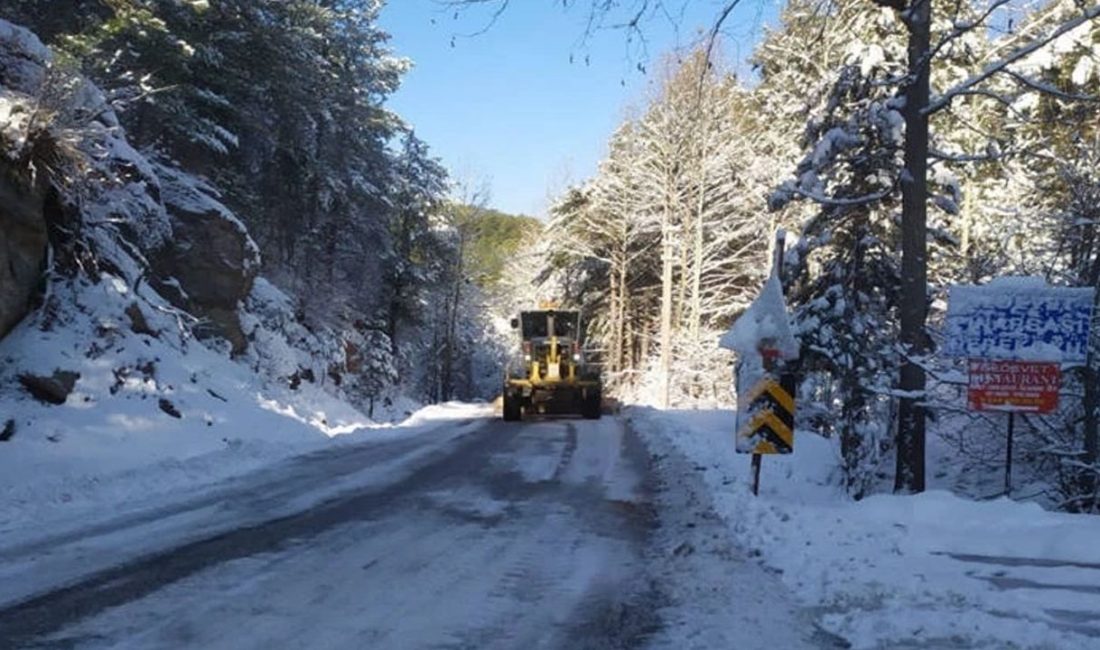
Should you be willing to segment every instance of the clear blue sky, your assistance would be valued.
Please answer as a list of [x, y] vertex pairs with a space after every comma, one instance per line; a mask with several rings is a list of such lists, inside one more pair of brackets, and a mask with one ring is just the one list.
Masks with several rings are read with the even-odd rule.
[[[600, 31], [583, 43], [586, 2], [563, 12], [560, 0], [512, 0], [509, 7], [485, 33], [468, 36], [485, 28], [491, 17], [491, 5], [455, 14], [436, 0], [389, 0], [380, 21], [391, 34], [395, 52], [412, 60], [415, 66], [388, 105], [410, 123], [456, 177], [469, 183], [489, 183], [492, 206], [508, 212], [543, 216], [550, 195], [593, 174], [609, 136], [631, 106], [641, 106], [652, 78], [634, 69], [640, 63], [657, 70], [663, 54], [697, 41], [701, 29], [711, 25], [723, 0], [670, 0], [686, 7], [675, 23], [658, 17], [646, 24], [646, 44], [629, 43], [624, 31]], [[774, 21], [777, 0], [743, 0], [724, 30], [725, 57], [732, 62], [745, 59], [765, 25]]]

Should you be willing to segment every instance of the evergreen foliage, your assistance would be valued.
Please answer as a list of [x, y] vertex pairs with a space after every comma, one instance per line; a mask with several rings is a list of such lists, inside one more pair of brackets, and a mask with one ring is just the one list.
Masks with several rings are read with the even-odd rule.
[[454, 242], [442, 213], [449, 188], [446, 171], [408, 126], [384, 106], [410, 64], [390, 51], [387, 34], [377, 25], [381, 0], [118, 0], [107, 1], [2, 0], [3, 14], [38, 32], [52, 49], [101, 87], [119, 115], [129, 141], [152, 159], [203, 179], [246, 226], [261, 248], [264, 275], [294, 297], [304, 325], [367, 349], [358, 384], [370, 396], [403, 389], [422, 399], [432, 396], [423, 375], [438, 351], [423, 343], [434, 328], [426, 308], [435, 292], [452, 285]]

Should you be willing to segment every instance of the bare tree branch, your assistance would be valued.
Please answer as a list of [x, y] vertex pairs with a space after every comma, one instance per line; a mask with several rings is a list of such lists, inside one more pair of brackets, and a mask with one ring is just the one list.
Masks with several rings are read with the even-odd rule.
[[988, 18], [999, 9], [1013, 1], [1011, 0], [994, 0], [981, 15], [976, 18], [975, 20], [963, 23], [955, 23], [951, 32], [945, 34], [929, 53], [927, 60], [933, 60], [946, 45], [969, 32], [980, 27], [985, 27], [985, 23]]
[[1087, 22], [1100, 16], [1100, 5], [1096, 5], [1083, 11], [1083, 13], [1064, 23], [1044, 37], [1037, 38], [1029, 43], [1016, 49], [1000, 60], [986, 66], [982, 71], [943, 93], [932, 101], [923, 111], [926, 115], [932, 115], [948, 107], [953, 98], [968, 91], [999, 73], [1006, 71], [1009, 66], [1027, 57], [1066, 33]]
[[1100, 102], [1100, 97], [1093, 95], [1085, 95], [1065, 92], [1050, 84], [1035, 80], [1011, 70], [1007, 70], [1004, 72], [1022, 85], [1043, 94], [1052, 96], [1065, 101], [1078, 102]]
[[[631, 39], [636, 38], [645, 43], [645, 23], [657, 16], [663, 16], [673, 25], [682, 16], [691, 0], [594, 0], [590, 1], [582, 43], [600, 29], [614, 29], [626, 31]], [[487, 26], [470, 35], [479, 35], [490, 29], [511, 4], [511, 0], [437, 0], [438, 4], [460, 10], [480, 6], [493, 6], [492, 15]], [[718, 35], [736, 7], [741, 4], [741, 0], [729, 0], [721, 5], [708, 33], [707, 58], [709, 63]], [[562, 8], [569, 11], [584, 0], [558, 0]]]

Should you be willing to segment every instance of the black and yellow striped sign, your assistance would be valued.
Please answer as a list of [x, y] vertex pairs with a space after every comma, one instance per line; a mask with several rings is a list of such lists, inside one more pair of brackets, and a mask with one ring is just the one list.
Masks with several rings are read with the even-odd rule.
[[793, 395], [795, 382], [793, 375], [785, 375], [779, 380], [769, 375], [756, 384], [743, 398], [738, 398], [739, 408], [736, 450], [740, 453], [765, 454], [788, 454], [793, 452], [795, 403]]

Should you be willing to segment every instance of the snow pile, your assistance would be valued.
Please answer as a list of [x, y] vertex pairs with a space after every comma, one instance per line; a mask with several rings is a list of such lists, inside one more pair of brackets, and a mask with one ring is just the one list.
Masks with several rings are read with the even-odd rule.
[[332, 338], [323, 338], [305, 327], [297, 318], [295, 301], [264, 278], [257, 278], [241, 310], [241, 323], [250, 344], [245, 357], [256, 372], [271, 377], [290, 378], [296, 374], [315, 378], [316, 382], [324, 380], [328, 367], [341, 359], [342, 351]]
[[[210, 481], [326, 442], [331, 436], [372, 426], [365, 416], [318, 387], [304, 386], [296, 391], [257, 375], [242, 363], [235, 362], [195, 341], [177, 319], [178, 313], [143, 284], [137, 291], [116, 277], [103, 275], [98, 283], [85, 279], [55, 283], [53, 299], [67, 307], [62, 311], [46, 309], [26, 319], [0, 343], [0, 427], [10, 420], [14, 434], [0, 446], [0, 472], [6, 477], [0, 492], [0, 523], [8, 524], [51, 508], [111, 500], [129, 493], [170, 492], [181, 485]], [[63, 405], [51, 405], [35, 400], [20, 386], [20, 376], [49, 376], [59, 370], [80, 375]], [[137, 328], [132, 313], [145, 321]]]
[[749, 489], [749, 456], [734, 454], [732, 412], [665, 412], [637, 409], [630, 416], [656, 452], [680, 452], [700, 470], [734, 541], [781, 574], [783, 581], [805, 605], [816, 609], [823, 628], [846, 639], [856, 648], [890, 648], [900, 646], [998, 648], [1096, 648], [1100, 631], [1100, 547], [1100, 518], [1045, 512], [1039, 506], [1006, 500], [972, 502], [939, 490], [915, 496], [880, 495], [853, 503], [837, 485], [839, 450], [834, 442], [800, 431], [793, 456], [764, 458], [760, 497], [754, 499]]

